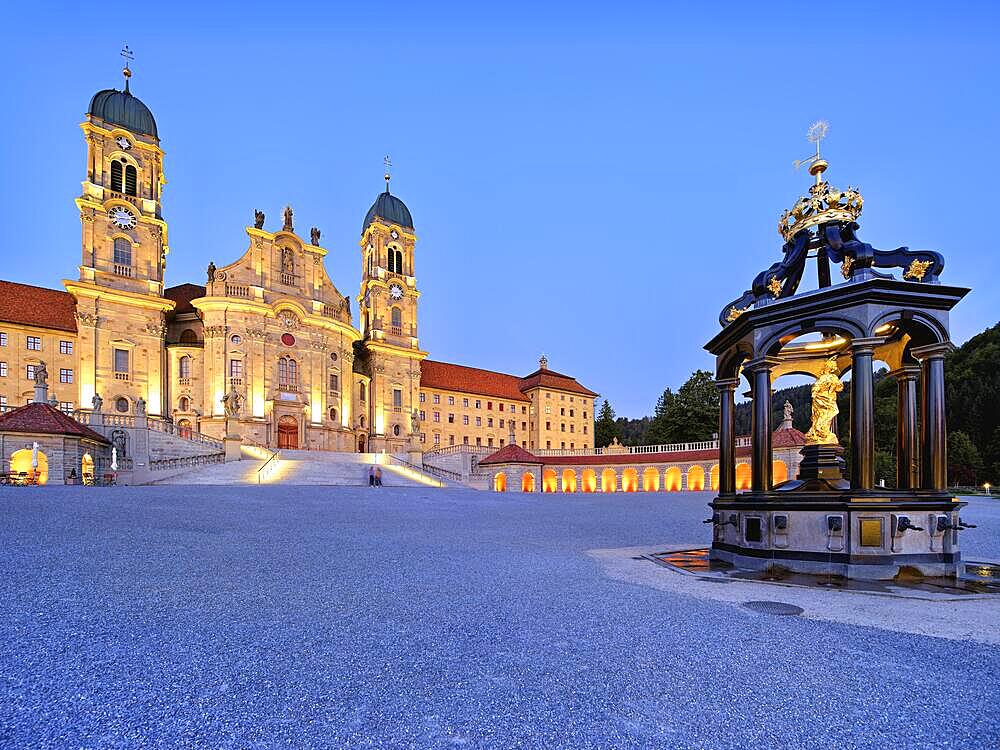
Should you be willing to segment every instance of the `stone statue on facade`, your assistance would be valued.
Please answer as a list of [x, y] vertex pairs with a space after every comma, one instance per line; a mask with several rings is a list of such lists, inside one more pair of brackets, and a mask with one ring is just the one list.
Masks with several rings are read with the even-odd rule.
[[835, 357], [830, 357], [824, 364], [822, 372], [812, 387], [812, 424], [805, 437], [807, 444], [839, 444], [837, 437], [832, 431], [832, 424], [839, 411], [837, 404], [837, 394], [843, 390], [844, 386], [840, 379]]
[[283, 214], [284, 222], [283, 227], [283, 231], [289, 232], [293, 232], [293, 210], [290, 205], [286, 205]]
[[34, 381], [35, 385], [43, 386], [47, 385], [48, 372], [45, 361], [41, 361], [35, 368], [34, 373]]
[[226, 416], [231, 418], [235, 418], [239, 416], [241, 410], [243, 397], [239, 393], [234, 386], [222, 399]]
[[411, 432], [415, 434], [419, 433], [419, 414], [417, 409], [413, 409], [411, 416]]
[[783, 407], [783, 417], [784, 421], [791, 422], [793, 418], [793, 408], [791, 403], [786, 400]]
[[284, 247], [281, 252], [281, 270], [285, 273], [294, 273], [294, 258], [292, 248]]
[[144, 416], [146, 413], [146, 402], [140, 395], [135, 401], [134, 407], [136, 416]]
[[255, 209], [254, 210], [254, 227], [257, 229], [262, 229], [264, 224], [265, 218], [265, 212]]
[[321, 235], [321, 231], [316, 227], [312, 227], [310, 231], [311, 240], [311, 244], [315, 246], [319, 245]]
[[210, 261], [207, 268], [207, 279], [210, 284], [214, 281], [216, 273], [216, 267], [214, 263]]
[[93, 412], [97, 413], [101, 413], [103, 405], [103, 399], [96, 392], [92, 398], [92, 408]]

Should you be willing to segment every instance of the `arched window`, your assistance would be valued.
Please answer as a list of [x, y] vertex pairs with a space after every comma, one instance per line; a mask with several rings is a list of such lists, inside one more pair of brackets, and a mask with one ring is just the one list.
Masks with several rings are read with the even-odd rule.
[[366, 390], [365, 383], [359, 383], [359, 398], [363, 403], [366, 399]]
[[137, 171], [135, 167], [131, 165], [126, 165], [125, 169], [124, 192], [128, 195], [133, 196], [137, 196]]
[[179, 367], [178, 376], [182, 379], [187, 379], [191, 377], [191, 356], [184, 355], [179, 360]]
[[403, 256], [401, 250], [390, 248], [388, 250], [388, 269], [390, 272], [402, 274], [403, 272]]
[[399, 307], [391, 307], [391, 325], [395, 327], [401, 327], [402, 323], [401, 316], [401, 311]]
[[114, 239], [113, 252], [113, 261], [116, 265], [127, 266], [131, 267], [132, 263], [132, 244], [128, 239], [119, 237]]
[[197, 335], [194, 330], [190, 329], [185, 329], [180, 336], [180, 343], [185, 344], [197, 344], [198, 340]]
[[284, 356], [279, 359], [278, 367], [279, 385], [286, 386], [293, 386], [298, 384], [298, 371], [297, 362], [290, 357]]
[[111, 169], [111, 190], [117, 192], [122, 192], [123, 182], [123, 164], [117, 160], [113, 160], [110, 165]]

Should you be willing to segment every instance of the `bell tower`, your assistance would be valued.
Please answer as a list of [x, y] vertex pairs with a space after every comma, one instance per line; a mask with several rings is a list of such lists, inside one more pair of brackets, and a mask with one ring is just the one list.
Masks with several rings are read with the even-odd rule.
[[144, 399], [151, 414], [162, 414], [164, 313], [172, 309], [174, 303], [163, 298], [165, 261], [168, 250], [166, 222], [162, 218], [163, 157], [155, 121], [149, 108], [130, 91], [132, 51], [126, 45], [121, 54], [125, 58], [123, 90], [105, 89], [93, 95], [82, 128], [86, 146], [86, 169], [81, 195], [75, 199], [80, 214], [82, 247], [78, 281], [63, 281], [68, 291], [76, 298], [80, 352], [79, 403], [86, 408], [96, 394], [120, 411], [127, 405], [131, 411], [139, 398]]
[[389, 192], [389, 161], [386, 157], [385, 191], [378, 196], [365, 217], [361, 237], [362, 277], [359, 297], [360, 327], [368, 359], [371, 381], [367, 403], [358, 403], [358, 414], [368, 413], [368, 450], [394, 452], [411, 450], [418, 440], [415, 411], [419, 409], [420, 363], [428, 354], [419, 348], [417, 320], [418, 298], [414, 266], [415, 236], [411, 214], [403, 202]]

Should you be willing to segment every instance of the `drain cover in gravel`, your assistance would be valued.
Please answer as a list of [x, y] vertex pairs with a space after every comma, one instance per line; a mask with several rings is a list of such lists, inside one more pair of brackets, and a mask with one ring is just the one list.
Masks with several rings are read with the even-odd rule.
[[742, 603], [742, 606], [753, 611], [767, 614], [778, 615], [798, 615], [803, 613], [803, 608], [793, 605], [781, 602], [769, 601], [750, 601]]

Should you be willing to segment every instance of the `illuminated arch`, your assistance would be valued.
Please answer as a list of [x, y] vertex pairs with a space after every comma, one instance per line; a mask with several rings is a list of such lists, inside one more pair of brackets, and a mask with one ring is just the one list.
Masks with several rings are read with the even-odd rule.
[[788, 480], [788, 468], [785, 462], [781, 460], [774, 460], [772, 463], [773, 484], [775, 485]]
[[521, 479], [521, 492], [531, 493], [535, 491], [535, 477], [533, 473], [529, 472], [524, 472]]
[[751, 486], [751, 466], [747, 463], [738, 463], [736, 467], [736, 490], [748, 490]]
[[642, 480], [643, 491], [648, 492], [655, 492], [659, 491], [660, 482], [659, 479], [659, 471], [654, 467], [648, 467], [643, 471]]
[[493, 479], [493, 488], [495, 492], [506, 492], [507, 486], [507, 479], [506, 474], [502, 472], [498, 472]]
[[719, 468], [718, 464], [711, 466], [710, 475], [710, 488], [714, 491], [718, 491], [719, 485]]
[[40, 449], [37, 454], [38, 465], [36, 470], [32, 465], [32, 449], [26, 448], [14, 452], [10, 459], [10, 471], [11, 475], [24, 473], [31, 481], [40, 485], [46, 484], [48, 479], [48, 462], [46, 454]]
[[671, 466], [665, 471], [664, 478], [664, 489], [671, 492], [680, 490], [682, 482], [682, 474], [680, 468], [675, 466]]
[[557, 486], [557, 479], [556, 472], [551, 469], [544, 469], [542, 477], [542, 492], [549, 493], [556, 492]]
[[622, 473], [622, 490], [625, 492], [637, 492], [639, 484], [638, 479], [638, 473], [636, 469], [632, 468], [627, 468]]
[[562, 483], [562, 491], [565, 493], [569, 493], [576, 492], [577, 488], [577, 480], [575, 471], [571, 469], [565, 469], [562, 473], [561, 479]]
[[615, 492], [617, 489], [617, 475], [614, 469], [609, 468], [602, 470], [601, 477], [601, 492]]
[[84, 453], [81, 459], [81, 480], [84, 485], [93, 485], [94, 481], [94, 460], [90, 453]]
[[587, 493], [592, 493], [597, 491], [597, 479], [596, 472], [591, 469], [586, 469], [582, 471], [580, 485], [580, 491]]
[[687, 473], [687, 489], [690, 491], [700, 491], [704, 490], [705, 480], [705, 472], [702, 466], [697, 465], [690, 467]]

